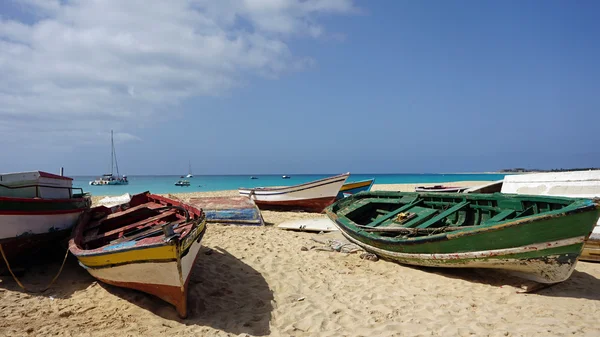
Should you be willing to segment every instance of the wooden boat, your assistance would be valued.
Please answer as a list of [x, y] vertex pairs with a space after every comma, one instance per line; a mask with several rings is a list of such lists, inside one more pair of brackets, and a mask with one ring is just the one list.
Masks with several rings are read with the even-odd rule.
[[340, 199], [348, 196], [353, 194], [365, 191], [369, 191], [374, 183], [375, 179], [373, 178], [367, 180], [352, 182], [345, 183], [340, 189], [337, 195], [336, 199]]
[[[56, 175], [41, 171], [0, 174], [0, 245], [10, 263], [21, 258], [30, 256], [46, 244], [66, 238], [82, 213], [91, 206], [91, 198], [79, 188], [72, 188], [72, 178]], [[4, 260], [0, 256], [0, 261]]]
[[265, 225], [261, 214], [255, 203], [248, 197], [212, 197], [192, 198], [187, 203], [201, 209], [205, 213], [207, 222], [211, 222], [229, 224], [245, 225], [260, 226]]
[[[581, 198], [593, 198], [600, 197], [600, 170], [584, 171], [556, 172], [514, 175], [506, 175], [500, 188], [502, 193], [559, 196]], [[600, 220], [596, 225], [593, 233], [586, 241], [580, 260], [600, 262]]]
[[503, 180], [498, 180], [481, 185], [468, 188], [461, 193], [492, 193], [501, 192], [502, 187], [503, 183]]
[[260, 209], [289, 210], [300, 210], [314, 212], [321, 212], [324, 208], [333, 203], [340, 189], [350, 174], [349, 172], [344, 174], [338, 175], [298, 185], [282, 187], [239, 188], [240, 195], [248, 197], [253, 200]]
[[460, 193], [467, 189], [466, 187], [457, 187], [438, 185], [434, 185], [436, 186], [423, 186], [415, 187], [415, 192], [431, 192], [450, 193]]
[[100, 206], [85, 212], [77, 226], [69, 243], [70, 252], [77, 257], [80, 263], [93, 277], [107, 284], [134, 289], [154, 295], [175, 306], [180, 317], [185, 318], [187, 314], [187, 294], [190, 275], [201, 245], [201, 241], [206, 229], [206, 221], [202, 210], [167, 198], [145, 192], [132, 196], [130, 203], [109, 208]]
[[571, 274], [581, 253], [585, 239], [591, 232], [600, 215], [599, 200], [538, 196], [491, 194], [459, 194], [383, 192], [366, 192], [342, 199], [326, 209], [327, 214], [350, 241], [377, 255], [405, 264], [438, 267], [453, 267], [494, 268], [506, 270], [533, 281], [550, 284], [566, 280]]

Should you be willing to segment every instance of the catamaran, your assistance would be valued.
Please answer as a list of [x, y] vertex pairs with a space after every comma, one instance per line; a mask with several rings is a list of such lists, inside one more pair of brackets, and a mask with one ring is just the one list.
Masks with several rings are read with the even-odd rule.
[[189, 166], [188, 173], [186, 176], [186, 178], [192, 178], [193, 176], [191, 172], [191, 162], [189, 162]]
[[[126, 175], [120, 176], [118, 166], [114, 144], [113, 137], [113, 130], [111, 130], [111, 172], [103, 175], [103, 176], [95, 180], [89, 182], [90, 185], [128, 185], [128, 180]], [[116, 168], [116, 177], [113, 173], [113, 168]]]

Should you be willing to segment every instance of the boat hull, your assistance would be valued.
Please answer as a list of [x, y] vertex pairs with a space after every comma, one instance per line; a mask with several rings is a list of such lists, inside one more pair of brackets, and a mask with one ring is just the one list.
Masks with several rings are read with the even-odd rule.
[[0, 197], [0, 242], [10, 264], [33, 255], [37, 251], [52, 243], [67, 237], [83, 212], [91, 203], [90, 198], [60, 199], [48, 199], [14, 198]]
[[522, 278], [541, 283], [551, 284], [564, 281], [570, 277], [576, 266], [578, 256], [580, 255], [583, 247], [584, 237], [582, 236], [565, 240], [550, 242], [545, 242], [518, 247], [494, 250], [475, 251], [463, 253], [434, 254], [393, 252], [363, 243], [342, 230], [342, 234], [352, 242], [360, 246], [364, 249], [379, 256], [404, 264], [429, 267], [460, 268], [487, 268], [504, 270]]
[[333, 203], [336, 199], [336, 197], [326, 197], [322, 198], [303, 199], [297, 200], [289, 200], [271, 201], [253, 200], [260, 209], [268, 210], [285, 211], [292, 211], [296, 210], [299, 211], [318, 212], [316, 213], [322, 212], [325, 208]]
[[313, 212], [322, 212], [324, 208], [333, 203], [340, 189], [350, 174], [348, 173], [327, 178], [303, 184], [292, 186], [276, 188], [259, 188], [251, 189], [239, 188], [240, 195], [248, 197], [261, 209], [276, 210], [299, 210]]
[[[185, 254], [178, 259], [176, 254], [163, 256], [168, 260], [161, 262], [151, 262], [155, 257], [156, 252], [152, 252], [151, 248], [138, 250], [135, 254], [143, 259], [137, 261], [118, 265], [100, 266], [89, 267], [80, 260], [80, 264], [95, 278], [107, 284], [141, 291], [155, 296], [174, 306], [181, 318], [187, 318], [187, 296], [189, 280], [198, 254], [201, 247], [201, 240], [206, 229], [202, 229]], [[98, 260], [91, 260], [92, 265]], [[102, 257], [97, 257], [102, 261]]]

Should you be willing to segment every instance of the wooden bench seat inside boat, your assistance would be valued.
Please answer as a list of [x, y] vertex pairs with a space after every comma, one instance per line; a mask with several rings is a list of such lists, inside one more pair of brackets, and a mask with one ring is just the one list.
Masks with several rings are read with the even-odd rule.
[[[167, 222], [169, 218], [176, 216], [177, 212], [174, 210], [167, 210], [154, 216], [145, 218], [141, 220], [131, 223], [129, 218], [124, 219], [114, 218], [116, 220], [124, 220], [119, 222], [119, 227], [114, 229], [102, 232], [92, 231], [85, 235], [82, 243], [87, 246], [94, 246], [99, 242], [102, 244], [122, 236], [133, 230], [138, 230], [148, 226], [155, 225], [160, 222]], [[101, 226], [97, 226], [96, 229], [102, 228]]]
[[137, 221], [159, 213], [155, 209], [165, 207], [161, 205], [156, 203], [145, 203], [119, 212], [112, 213], [102, 217], [94, 221], [85, 229], [85, 232], [89, 232], [94, 230], [101, 226], [102, 226], [104, 231], [108, 231], [110, 227], [116, 228], [113, 224], [119, 225], [125, 218], [129, 221]]

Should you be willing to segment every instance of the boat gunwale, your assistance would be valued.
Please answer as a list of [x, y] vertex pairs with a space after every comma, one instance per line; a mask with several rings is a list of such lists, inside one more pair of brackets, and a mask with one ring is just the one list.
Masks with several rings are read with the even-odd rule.
[[85, 210], [80, 217], [71, 237], [69, 241], [69, 248], [72, 254], [76, 256], [89, 257], [107, 255], [136, 250], [162, 247], [174, 244], [173, 243], [161, 241], [159, 242], [151, 242], [143, 243], [139, 241], [134, 245], [120, 249], [105, 251], [104, 248], [112, 245], [109, 243], [93, 249], [85, 249], [80, 246], [84, 233], [90, 223], [89, 219], [85, 219], [86, 216], [90, 216], [96, 210], [102, 209], [112, 212], [108, 214], [114, 214], [122, 211], [111, 211], [117, 207], [125, 205], [130, 205], [131, 201], [144, 197], [148, 198], [148, 202], [155, 202], [174, 205], [182, 207], [189, 211], [195, 211], [194, 213], [198, 215], [198, 219], [190, 219], [190, 221], [180, 225], [180, 227], [190, 226], [189, 230], [184, 230], [185, 235], [180, 235], [179, 242], [183, 241], [199, 226], [203, 226], [202, 232], [206, 231], [206, 215], [202, 209], [176, 200], [153, 194], [147, 191], [132, 196], [129, 202], [111, 207], [99, 206]]
[[[372, 179], [368, 179], [360, 181], [351, 182], [347, 182], [340, 188], [340, 192], [342, 192], [350, 190], [367, 186], [371, 186], [374, 184], [375, 178], [370, 178]], [[345, 185], [349, 185], [349, 187], [345, 189], [344, 188]], [[350, 185], [353, 185], [356, 184], [359, 186], [354, 186], [350, 187]]]
[[[259, 195], [255, 192], [261, 192], [265, 191], [268, 192], [272, 191], [275, 192], [289, 189], [293, 189], [304, 186], [327, 181], [341, 178], [346, 177], [346, 180], [350, 175], [349, 171], [348, 173], [341, 174], [320, 179], [300, 184], [287, 186], [273, 187], [262, 187], [248, 188], [242, 187], [238, 188], [239, 194], [248, 194], [254, 191], [255, 195]], [[283, 192], [277, 194], [285, 194], [302, 190], [304, 189], [295, 190]], [[326, 184], [316, 186], [312, 186], [306, 189], [321, 186]], [[270, 194], [261, 194], [264, 195], [275, 195], [276, 193]], [[333, 181], [331, 182], [327, 182], [327, 184], [335, 182], [339, 181]], [[243, 191], [249, 191], [247, 192], [241, 192]]]
[[[175, 249], [173, 257], [162, 259], [153, 259], [135, 260], [109, 264], [92, 266], [87, 265], [80, 261], [80, 265], [86, 269], [93, 269], [97, 270], [124, 265], [147, 263], [157, 263], [174, 262], [178, 261], [178, 256], [179, 254], [179, 259], [185, 257], [189, 252], [191, 245], [182, 251]], [[72, 253], [77, 257], [95, 257], [110, 254], [116, 254], [143, 249], [153, 248], [171, 245], [177, 246], [163, 241], [164, 245], [159, 244], [152, 246], [133, 246], [122, 250], [102, 252], [97, 254], [78, 254]], [[207, 221], [205, 219], [197, 225], [204, 225], [202, 229], [193, 240], [198, 241], [202, 240], [206, 232], [207, 227], [206, 225]], [[197, 226], [191, 229], [190, 232], [191, 233]], [[179, 244], [184, 240], [180, 239]]]
[[[348, 232], [360, 237], [364, 237], [377, 242], [388, 244], [420, 244], [454, 239], [465, 236], [477, 235], [482, 233], [502, 230], [508, 228], [542, 220], [553, 218], [560, 215], [569, 215], [588, 211], [592, 209], [600, 209], [600, 203], [591, 199], [581, 198], [555, 197], [542, 196], [542, 199], [550, 199], [568, 201], [572, 201], [561, 209], [549, 211], [539, 214], [530, 215], [522, 218], [505, 220], [497, 222], [491, 222], [481, 225], [477, 225], [478, 228], [467, 228], [455, 230], [456, 231], [407, 238], [387, 237], [368, 232], [356, 226], [355, 222], [344, 216], [338, 216], [332, 209], [339, 203], [337, 202], [325, 209], [326, 213], [329, 218], [333, 220], [337, 227], [343, 232]], [[430, 196], [439, 197], [446, 196], [454, 198], [461, 198], [465, 200], [472, 199], [479, 199], [476, 194], [434, 193], [400, 192], [405, 195], [409, 194], [423, 196]], [[350, 200], [340, 200], [340, 202], [350, 203], [351, 200], [369, 194], [373, 194], [373, 192], [362, 192], [346, 198]], [[509, 196], [517, 197], [520, 199], [535, 199], [541, 196], [529, 195], [503, 194]], [[376, 192], [376, 193], [383, 196], [399, 192], [383, 192]], [[495, 194], [485, 194], [481, 199], [486, 199]], [[466, 197], [468, 194], [470, 198]]]

